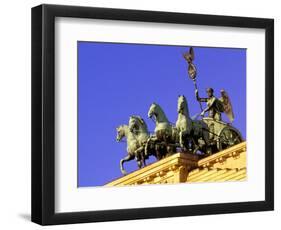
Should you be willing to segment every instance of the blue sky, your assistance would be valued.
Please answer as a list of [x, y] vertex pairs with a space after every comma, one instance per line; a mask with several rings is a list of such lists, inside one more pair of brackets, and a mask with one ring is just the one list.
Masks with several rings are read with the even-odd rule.
[[[116, 127], [122, 124], [128, 124], [128, 120], [131, 115], [139, 115], [144, 118], [150, 131], [154, 130], [154, 123], [147, 118], [147, 112], [152, 102], [156, 102], [162, 107], [170, 121], [175, 123], [177, 119], [177, 97], [182, 94], [186, 95], [191, 116], [201, 111], [194, 95], [194, 86], [187, 74], [187, 65], [181, 54], [188, 51], [190, 47], [136, 44], [102, 43], [80, 41], [77, 46], [78, 50], [78, 187], [103, 185], [108, 182], [122, 176], [119, 167], [119, 160], [126, 156], [126, 142], [116, 143]], [[197, 81], [200, 97], [206, 97], [205, 88], [212, 87], [215, 91], [215, 96], [220, 97], [220, 90], [225, 89], [231, 98], [235, 118], [233, 125], [241, 131], [243, 138], [246, 138], [246, 49], [194, 47], [195, 55], [194, 62], [197, 68]], [[135, 160], [124, 164], [126, 171], [130, 172], [138, 169]], [[224, 115], [222, 120], [228, 120]], [[148, 162], [155, 161], [153, 157]]]

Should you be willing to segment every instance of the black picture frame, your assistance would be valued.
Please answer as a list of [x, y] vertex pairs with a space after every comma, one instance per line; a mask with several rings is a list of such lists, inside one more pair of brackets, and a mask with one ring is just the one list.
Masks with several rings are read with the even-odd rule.
[[[102, 8], [50, 5], [41, 5], [32, 8], [32, 201], [31, 210], [33, 222], [43, 225], [64, 224], [90, 222], [123, 220], [201, 215], [274, 210], [274, 204], [274, 20], [270, 19], [239, 17], [164, 12]], [[265, 201], [231, 203], [180, 206], [115, 210], [60, 213], [55, 213], [55, 114], [55, 92], [54, 88], [55, 80], [55, 53], [54, 40], [55, 32], [54, 28], [55, 22], [55, 17], [63, 17], [97, 19], [121, 20], [130, 21], [164, 23], [222, 26], [248, 28], [258, 28], [265, 29], [265, 48], [265, 90], [266, 94], [265, 103], [266, 130], [265, 141]]]

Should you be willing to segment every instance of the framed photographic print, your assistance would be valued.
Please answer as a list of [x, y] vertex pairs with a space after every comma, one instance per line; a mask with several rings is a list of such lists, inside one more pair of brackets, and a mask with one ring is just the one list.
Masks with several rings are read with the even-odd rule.
[[53, 5], [40, 5], [32, 9], [32, 221], [42, 225], [169, 217], [273, 210], [274, 206], [274, 49], [274, 20], [268, 19], [192, 14]]

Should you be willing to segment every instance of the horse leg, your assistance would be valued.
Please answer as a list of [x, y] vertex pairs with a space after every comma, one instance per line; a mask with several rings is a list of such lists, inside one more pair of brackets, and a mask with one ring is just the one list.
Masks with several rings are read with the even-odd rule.
[[145, 166], [146, 166], [144, 152], [144, 147], [139, 147], [135, 152], [136, 159], [138, 164], [139, 169]]
[[210, 147], [206, 146], [206, 151], [207, 155], [212, 155], [212, 147]]
[[179, 143], [182, 150], [182, 151], [186, 151], [188, 149], [189, 145], [189, 141], [184, 140], [187, 138], [187, 131], [180, 131], [179, 138]]
[[176, 148], [172, 145], [167, 145], [167, 152], [166, 157], [173, 155], [176, 151]]
[[193, 151], [193, 154], [196, 154], [199, 149], [199, 147], [200, 146], [196, 145]]
[[155, 146], [156, 156], [157, 160], [160, 160], [162, 158], [160, 150], [160, 147], [157, 143]]
[[146, 166], [145, 158], [145, 154], [144, 147], [142, 146], [140, 147], [136, 150], [138, 154], [140, 157], [141, 162], [143, 167]]
[[203, 146], [205, 149], [205, 153], [208, 155], [212, 155], [213, 151], [213, 145], [210, 143], [209, 134], [207, 131], [203, 130], [202, 133], [203, 131], [203, 140], [205, 141], [205, 145]]
[[199, 146], [199, 145], [193, 137], [192, 139], [191, 142], [192, 140], [192, 145], [191, 150], [193, 154], [196, 154], [200, 147]]
[[140, 170], [142, 167], [142, 161], [140, 160], [137, 161], [138, 167]]
[[149, 153], [148, 152], [148, 147], [150, 143], [151, 138], [150, 136], [146, 142], [144, 150], [144, 156], [147, 157], [148, 157]]
[[124, 162], [130, 161], [130, 160], [134, 159], [134, 156], [129, 154], [126, 156], [126, 157], [120, 160], [120, 169], [123, 175], [127, 174], [127, 172], [125, 171], [123, 166]]
[[144, 152], [143, 150], [141, 153], [141, 159], [143, 167], [147, 166], [146, 165], [145, 157]]
[[179, 133], [179, 143], [181, 148], [183, 149], [184, 148], [183, 143], [183, 134], [181, 130]]

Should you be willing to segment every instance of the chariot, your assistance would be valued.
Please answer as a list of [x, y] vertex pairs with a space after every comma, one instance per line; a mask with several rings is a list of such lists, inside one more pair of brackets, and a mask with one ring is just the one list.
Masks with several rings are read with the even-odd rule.
[[218, 151], [220, 151], [237, 144], [241, 143], [243, 140], [242, 136], [238, 129], [237, 129], [230, 124], [225, 122], [216, 120], [208, 117], [203, 117], [202, 120], [205, 124], [207, 124], [208, 128], [207, 132], [209, 133], [209, 140], [213, 140], [211, 144], [214, 144]]
[[[147, 126], [144, 120], [139, 116], [132, 116], [130, 117], [128, 126], [124, 125], [117, 128], [117, 142], [126, 136], [127, 140], [127, 149], [128, 155], [120, 161], [120, 167], [123, 174], [125, 173], [123, 163], [132, 159], [136, 159], [140, 168], [145, 166], [145, 161], [149, 156], [154, 155], [159, 160], [172, 154], [179, 150], [183, 152], [189, 152], [203, 156], [207, 156], [223, 150], [240, 143], [243, 141], [241, 133], [232, 125], [221, 120], [221, 113], [225, 113], [231, 123], [233, 122], [234, 116], [229, 96], [225, 90], [221, 89], [221, 98], [215, 98], [213, 88], [207, 88], [207, 98], [200, 98], [199, 95], [196, 80], [197, 73], [195, 65], [193, 64], [194, 56], [193, 48], [191, 46], [190, 50], [183, 55], [188, 64], [188, 74], [194, 83], [196, 100], [199, 102], [201, 112], [194, 117], [201, 115], [202, 119], [195, 119], [190, 116], [187, 100], [183, 94], [178, 96], [178, 107], [177, 105], [178, 118], [175, 125], [170, 122], [161, 106], [154, 102], [151, 105], [148, 112], [148, 116], [155, 124], [155, 128], [153, 133], [148, 132]], [[203, 109], [201, 102], [207, 103], [207, 107]], [[208, 117], [204, 117], [206, 112], [208, 112]]]

